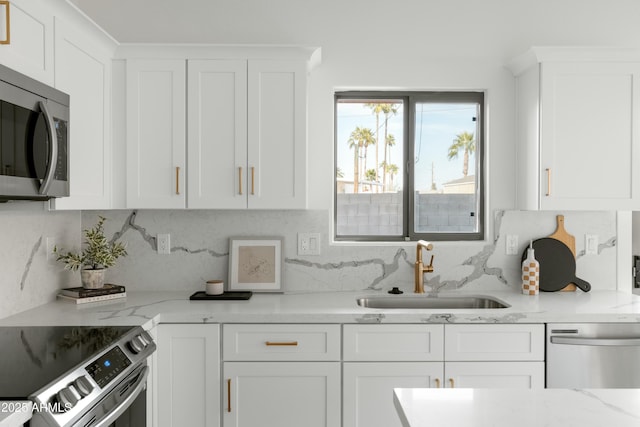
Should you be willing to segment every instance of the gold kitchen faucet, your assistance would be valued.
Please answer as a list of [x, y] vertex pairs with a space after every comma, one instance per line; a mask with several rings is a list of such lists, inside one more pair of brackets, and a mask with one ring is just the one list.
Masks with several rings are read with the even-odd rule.
[[425, 293], [424, 286], [424, 273], [429, 273], [434, 271], [433, 266], [433, 261], [434, 257], [432, 254], [429, 265], [425, 266], [422, 259], [422, 253], [423, 249], [429, 250], [433, 250], [433, 244], [423, 240], [417, 241], [417, 247], [415, 267], [415, 282], [414, 293], [418, 293], [420, 294]]

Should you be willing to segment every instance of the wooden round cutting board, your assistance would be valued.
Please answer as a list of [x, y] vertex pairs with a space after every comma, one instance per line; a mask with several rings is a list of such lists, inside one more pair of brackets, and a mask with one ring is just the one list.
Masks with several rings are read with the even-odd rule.
[[[548, 237], [558, 240], [562, 242], [569, 248], [575, 260], [576, 255], [575, 242], [575, 237], [567, 232], [564, 225], [564, 215], [557, 215], [557, 227], [554, 233]], [[576, 291], [576, 285], [572, 283], [560, 290], [563, 291]]]

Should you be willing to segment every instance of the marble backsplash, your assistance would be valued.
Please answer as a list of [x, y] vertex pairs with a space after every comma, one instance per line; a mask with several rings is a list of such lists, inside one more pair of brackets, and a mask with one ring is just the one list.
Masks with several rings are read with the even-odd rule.
[[0, 318], [32, 308], [54, 300], [59, 290], [75, 280], [75, 274], [63, 270], [62, 265], [52, 257], [47, 258], [47, 243], [70, 247], [78, 245], [80, 241], [81, 223], [81, 212], [50, 212], [46, 210], [46, 204], [41, 202], [11, 202], [0, 205], [0, 264], [1, 268], [0, 281]]
[[[63, 266], [47, 256], [47, 239], [53, 239], [57, 245], [69, 249], [79, 249], [82, 230], [93, 226], [99, 214], [108, 218], [105, 228], [109, 238], [126, 242], [129, 256], [119, 261], [107, 274], [108, 281], [125, 285], [129, 290], [184, 290], [186, 294], [202, 289], [207, 279], [227, 279], [229, 237], [266, 236], [282, 236], [284, 240], [284, 287], [286, 292], [381, 290], [397, 286], [406, 291], [412, 291], [415, 244], [404, 243], [377, 245], [329, 244], [330, 215], [325, 211], [179, 211], [173, 210], [49, 212], [42, 203], [26, 202], [0, 205], [0, 252], [2, 271], [0, 278], [0, 318], [52, 301], [60, 288], [79, 285], [79, 274], [63, 270]], [[505, 239], [508, 234], [519, 235], [519, 252], [523, 251], [529, 240], [551, 234], [555, 229], [555, 212], [500, 211], [495, 213], [495, 233], [488, 242], [434, 242], [435, 272], [425, 276], [426, 289], [435, 291], [460, 290], [479, 292], [519, 288], [520, 256], [505, 255]], [[616, 212], [564, 212], [566, 229], [575, 236], [578, 255], [577, 275], [592, 284], [594, 290], [616, 290]], [[321, 256], [297, 256], [297, 232], [312, 232], [321, 234]], [[584, 234], [597, 234], [600, 243], [597, 255], [584, 255]], [[168, 232], [171, 236], [171, 254], [157, 255], [156, 236]]]
[[[284, 240], [284, 287], [286, 292], [380, 290], [397, 286], [406, 291], [413, 290], [413, 266], [416, 254], [415, 244], [404, 243], [377, 245], [329, 244], [330, 215], [325, 211], [211, 211], [141, 210], [137, 211], [83, 211], [82, 228], [92, 227], [100, 214], [108, 219], [105, 228], [109, 237], [126, 243], [129, 255], [107, 272], [107, 281], [124, 285], [131, 290], [183, 290], [187, 293], [203, 289], [205, 280], [217, 279], [228, 280], [228, 244], [230, 237], [267, 236], [282, 236]], [[425, 276], [425, 289], [434, 291], [463, 290], [480, 292], [510, 288], [518, 292], [520, 284], [520, 256], [505, 255], [505, 235], [512, 234], [519, 236], [518, 254], [523, 252], [529, 240], [550, 235], [556, 228], [556, 212], [499, 211], [494, 214], [495, 230], [488, 242], [434, 242], [435, 272]], [[564, 212], [566, 230], [576, 237], [577, 261], [577, 276], [590, 282], [594, 290], [616, 290], [616, 212]], [[321, 256], [297, 256], [297, 232], [321, 233]], [[584, 234], [596, 234], [600, 242], [597, 255], [584, 255]], [[156, 252], [156, 235], [165, 233], [171, 236], [171, 254], [161, 255]]]

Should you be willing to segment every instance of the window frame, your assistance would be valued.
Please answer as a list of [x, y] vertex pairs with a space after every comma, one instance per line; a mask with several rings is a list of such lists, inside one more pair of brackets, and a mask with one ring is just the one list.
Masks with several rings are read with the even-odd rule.
[[[334, 96], [334, 135], [333, 210], [333, 237], [336, 242], [391, 242], [424, 240], [437, 241], [475, 241], [484, 240], [485, 236], [486, 201], [485, 182], [486, 166], [485, 162], [486, 138], [485, 91], [335, 91]], [[362, 100], [403, 100], [403, 136], [402, 134], [404, 171], [402, 196], [403, 216], [403, 235], [337, 235], [338, 197], [337, 168], [338, 145], [338, 102], [345, 99]], [[459, 103], [466, 102], [478, 104], [475, 166], [477, 173], [476, 201], [477, 231], [468, 233], [459, 232], [419, 233], [414, 231], [415, 221], [415, 197], [410, 197], [415, 192], [415, 167], [411, 159], [415, 159], [416, 104], [424, 101], [442, 103]]]

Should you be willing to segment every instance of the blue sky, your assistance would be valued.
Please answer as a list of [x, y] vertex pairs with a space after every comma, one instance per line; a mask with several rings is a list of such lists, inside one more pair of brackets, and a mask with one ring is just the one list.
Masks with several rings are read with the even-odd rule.
[[[431, 186], [432, 163], [434, 167], [434, 179], [438, 189], [442, 188], [442, 183], [462, 177], [463, 161], [462, 152], [457, 159], [447, 160], [447, 151], [458, 133], [465, 131], [476, 134], [476, 123], [471, 119], [477, 115], [475, 105], [469, 104], [448, 104], [426, 103], [417, 105], [416, 124], [416, 189], [421, 190], [428, 190]], [[346, 179], [352, 180], [354, 171], [353, 149], [349, 149], [348, 140], [351, 133], [357, 126], [369, 128], [375, 133], [375, 116], [370, 109], [356, 103], [342, 103], [338, 105], [337, 154], [337, 165], [343, 172]], [[388, 124], [388, 133], [395, 136], [396, 146], [391, 148], [391, 163], [397, 165], [402, 171], [402, 117], [404, 113], [401, 107], [398, 114], [390, 118]], [[380, 114], [380, 136], [379, 161], [383, 162], [384, 116]], [[368, 151], [367, 168], [372, 169], [375, 162], [375, 149], [372, 145]], [[469, 165], [469, 175], [475, 173], [475, 156], [470, 156]], [[402, 186], [402, 175], [400, 172], [394, 180], [395, 184]]]

